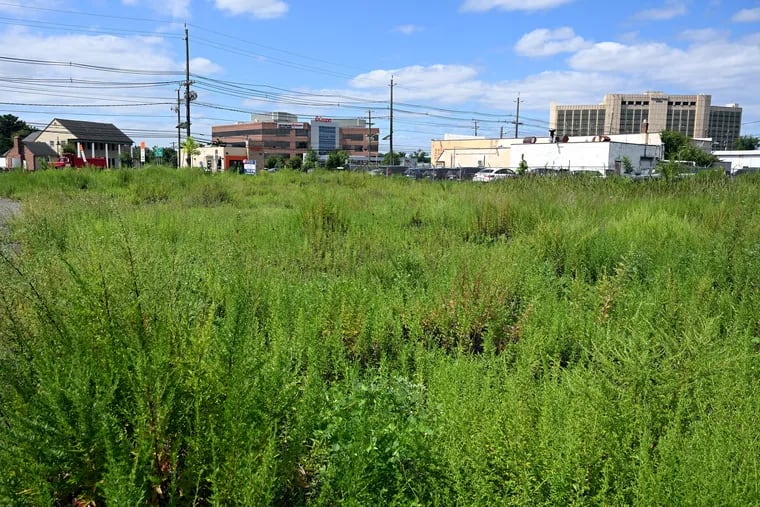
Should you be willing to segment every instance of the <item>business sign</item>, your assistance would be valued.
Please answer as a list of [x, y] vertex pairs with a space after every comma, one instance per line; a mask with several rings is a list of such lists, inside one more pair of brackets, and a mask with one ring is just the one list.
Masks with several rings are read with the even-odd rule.
[[145, 143], [144, 141], [140, 143], [140, 162], [144, 164], [146, 160], [146, 152]]
[[244, 159], [243, 162], [244, 172], [245, 174], [256, 175], [257, 171], [256, 164], [256, 160], [252, 160]]
[[300, 122], [289, 122], [285, 123], [277, 123], [277, 127], [280, 128], [301, 129], [305, 128], [304, 127], [304, 123]]
[[314, 121], [319, 122], [323, 122], [328, 123], [332, 122], [332, 119], [327, 117], [315, 116]]

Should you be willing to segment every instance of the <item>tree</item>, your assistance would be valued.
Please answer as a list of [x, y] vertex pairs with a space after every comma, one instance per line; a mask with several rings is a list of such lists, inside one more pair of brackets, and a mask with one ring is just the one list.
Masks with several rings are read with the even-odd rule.
[[679, 132], [671, 131], [665, 131], [661, 132], [661, 139], [665, 148], [664, 158], [668, 160], [685, 161], [693, 161], [698, 167], [707, 167], [712, 166], [717, 159], [716, 157], [693, 144], [691, 138]]
[[67, 141], [61, 148], [61, 152], [65, 154], [72, 154], [74, 155], [79, 156], [76, 144], [75, 143], [71, 141]]
[[171, 147], [165, 147], [163, 150], [163, 165], [176, 168], [177, 166], [177, 160], [178, 154], [176, 149]]
[[406, 152], [395, 152], [392, 154], [389, 152], [383, 156], [382, 160], [382, 164], [387, 166], [390, 165], [395, 166], [400, 165], [401, 160], [406, 156]]
[[265, 162], [265, 169], [279, 168], [284, 166], [285, 161], [283, 156], [279, 155], [269, 155]]
[[296, 170], [300, 170], [302, 167], [303, 161], [302, 157], [298, 155], [294, 155], [287, 159], [285, 163], [285, 167], [289, 169]]
[[345, 167], [349, 159], [349, 156], [347, 152], [342, 150], [337, 150], [329, 153], [328, 157], [324, 166], [329, 169], [335, 169], [341, 167]]
[[690, 143], [688, 143], [680, 148], [680, 149], [676, 154], [676, 159], [682, 161], [694, 161], [697, 167], [710, 167], [718, 160], [717, 157], [709, 153]]
[[132, 154], [126, 151], [125, 151], [120, 154], [120, 163], [121, 167], [132, 167], [133, 165], [133, 161]]
[[192, 155], [193, 156], [200, 154], [200, 145], [192, 137], [188, 137], [185, 141], [182, 146], [186, 156], [186, 160], [187, 168], [191, 166]]
[[760, 138], [749, 135], [750, 136], [741, 136], [737, 138], [734, 142], [733, 148], [736, 150], [757, 150], [760, 145]]
[[0, 116], [0, 154], [2, 154], [9, 150], [13, 145], [13, 139], [16, 135], [22, 138], [37, 130], [36, 128], [29, 126], [26, 122], [11, 114], [7, 114]]
[[306, 153], [305, 159], [302, 166], [303, 170], [307, 171], [316, 168], [319, 158], [317, 154], [313, 149], [309, 149]]
[[688, 136], [676, 131], [670, 131], [666, 130], [661, 132], [660, 136], [664, 147], [664, 153], [663, 158], [668, 159], [668, 160], [677, 155], [681, 148], [690, 144], [690, 140]]
[[623, 167], [625, 175], [626, 174], [631, 174], [633, 171], [633, 164], [629, 157], [625, 154], [621, 159], [621, 163]]
[[430, 163], [431, 159], [426, 152], [420, 149], [418, 150], [412, 154], [412, 158], [414, 158], [417, 162], [418, 163]]
[[522, 176], [523, 175], [527, 172], [529, 166], [528, 165], [527, 161], [523, 159], [521, 159], [517, 169], [518, 174]]

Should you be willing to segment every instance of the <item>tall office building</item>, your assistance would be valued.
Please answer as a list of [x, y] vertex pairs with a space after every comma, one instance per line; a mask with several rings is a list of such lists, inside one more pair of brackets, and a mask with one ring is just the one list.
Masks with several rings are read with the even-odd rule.
[[714, 147], [724, 149], [733, 145], [734, 140], [740, 136], [742, 108], [735, 104], [724, 106], [711, 106], [711, 95], [670, 95], [660, 92], [646, 92], [642, 94], [607, 94], [602, 103], [597, 105], [558, 105], [552, 102], [550, 110], [550, 123], [558, 135], [587, 136], [641, 133], [642, 125], [646, 120], [648, 131], [653, 133], [665, 130], [677, 131], [693, 138], [712, 138]]

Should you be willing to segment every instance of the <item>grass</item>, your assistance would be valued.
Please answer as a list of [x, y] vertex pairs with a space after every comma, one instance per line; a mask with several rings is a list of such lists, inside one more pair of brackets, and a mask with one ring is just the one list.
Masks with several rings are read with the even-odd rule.
[[0, 174], [0, 195], [21, 200], [24, 213], [12, 221], [0, 263], [0, 465], [0, 504], [292, 505], [691, 504], [751, 505], [760, 502], [760, 448], [755, 414], [760, 413], [760, 188], [757, 178], [697, 177], [669, 182], [582, 178], [524, 178], [486, 185], [452, 182], [417, 182], [352, 173], [267, 173], [254, 177], [151, 168], [134, 171], [54, 171]]

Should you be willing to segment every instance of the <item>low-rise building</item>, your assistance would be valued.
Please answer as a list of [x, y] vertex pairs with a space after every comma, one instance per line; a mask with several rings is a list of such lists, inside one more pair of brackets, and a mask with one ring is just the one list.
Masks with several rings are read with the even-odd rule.
[[274, 156], [280, 156], [287, 159], [296, 156], [301, 157], [308, 151], [310, 144], [310, 127], [309, 123], [287, 121], [289, 122], [273, 121], [283, 119], [278, 116], [285, 113], [279, 113], [273, 119], [256, 116], [254, 121], [228, 125], [212, 126], [212, 137], [214, 144], [226, 147], [236, 147], [245, 149], [247, 159], [256, 161], [259, 167], [264, 167], [267, 157]]
[[431, 165], [438, 168], [483, 167], [511, 167], [510, 148], [513, 144], [523, 143], [521, 139], [486, 138], [482, 137], [453, 135], [446, 134], [442, 139], [434, 139], [431, 143]]
[[323, 159], [336, 150], [345, 150], [353, 162], [376, 161], [378, 157], [378, 143], [379, 129], [369, 127], [365, 119], [335, 119], [317, 116], [310, 122], [299, 122], [297, 116], [286, 112], [275, 112], [264, 114], [253, 114], [251, 121], [212, 127], [212, 137], [214, 144], [222, 146], [242, 147], [247, 150], [247, 159], [256, 161], [259, 167], [263, 167], [269, 156], [280, 156], [287, 159], [296, 156], [302, 157], [309, 149], [313, 150]]
[[581, 137], [573, 138], [566, 136], [559, 138], [526, 138], [526, 142], [511, 146], [513, 164], [518, 167], [521, 161], [525, 161], [529, 171], [547, 170], [577, 172], [590, 172], [605, 175], [615, 174], [620, 175], [641, 176], [650, 174], [663, 155], [663, 147], [658, 134], [632, 134], [634, 135]]
[[[210, 145], [199, 147], [197, 153], [191, 156], [191, 166], [196, 167], [213, 172], [222, 172], [226, 171], [241, 172], [247, 156], [245, 147], [225, 146]], [[182, 149], [180, 155], [182, 161], [186, 160], [186, 154]]]
[[37, 139], [42, 132], [36, 130], [22, 139], [18, 136], [13, 137], [13, 145], [9, 151], [5, 153], [4, 160], [4, 166], [9, 169], [20, 168], [27, 170], [32, 171], [50, 166], [59, 156], [57, 152], [50, 146], [43, 142], [38, 142]]
[[120, 167], [120, 158], [122, 153], [130, 153], [134, 141], [112, 124], [76, 120], [60, 119], [56, 118], [36, 136], [33, 142], [46, 144], [59, 156], [66, 145], [81, 147], [87, 158], [104, 158], [108, 167]]
[[716, 156], [720, 161], [730, 164], [730, 173], [735, 174], [743, 172], [756, 171], [760, 171], [760, 150], [732, 150], [728, 151], [713, 151], [712, 154]]
[[523, 161], [532, 170], [545, 169], [567, 171], [592, 171], [603, 175], [612, 173], [638, 175], [648, 174], [663, 156], [663, 147], [659, 134], [643, 133], [611, 136], [545, 137], [541, 138], [530, 136], [520, 139], [492, 139], [454, 136], [432, 141], [431, 155], [434, 165], [439, 168], [482, 167], [505, 167], [517, 169]]

